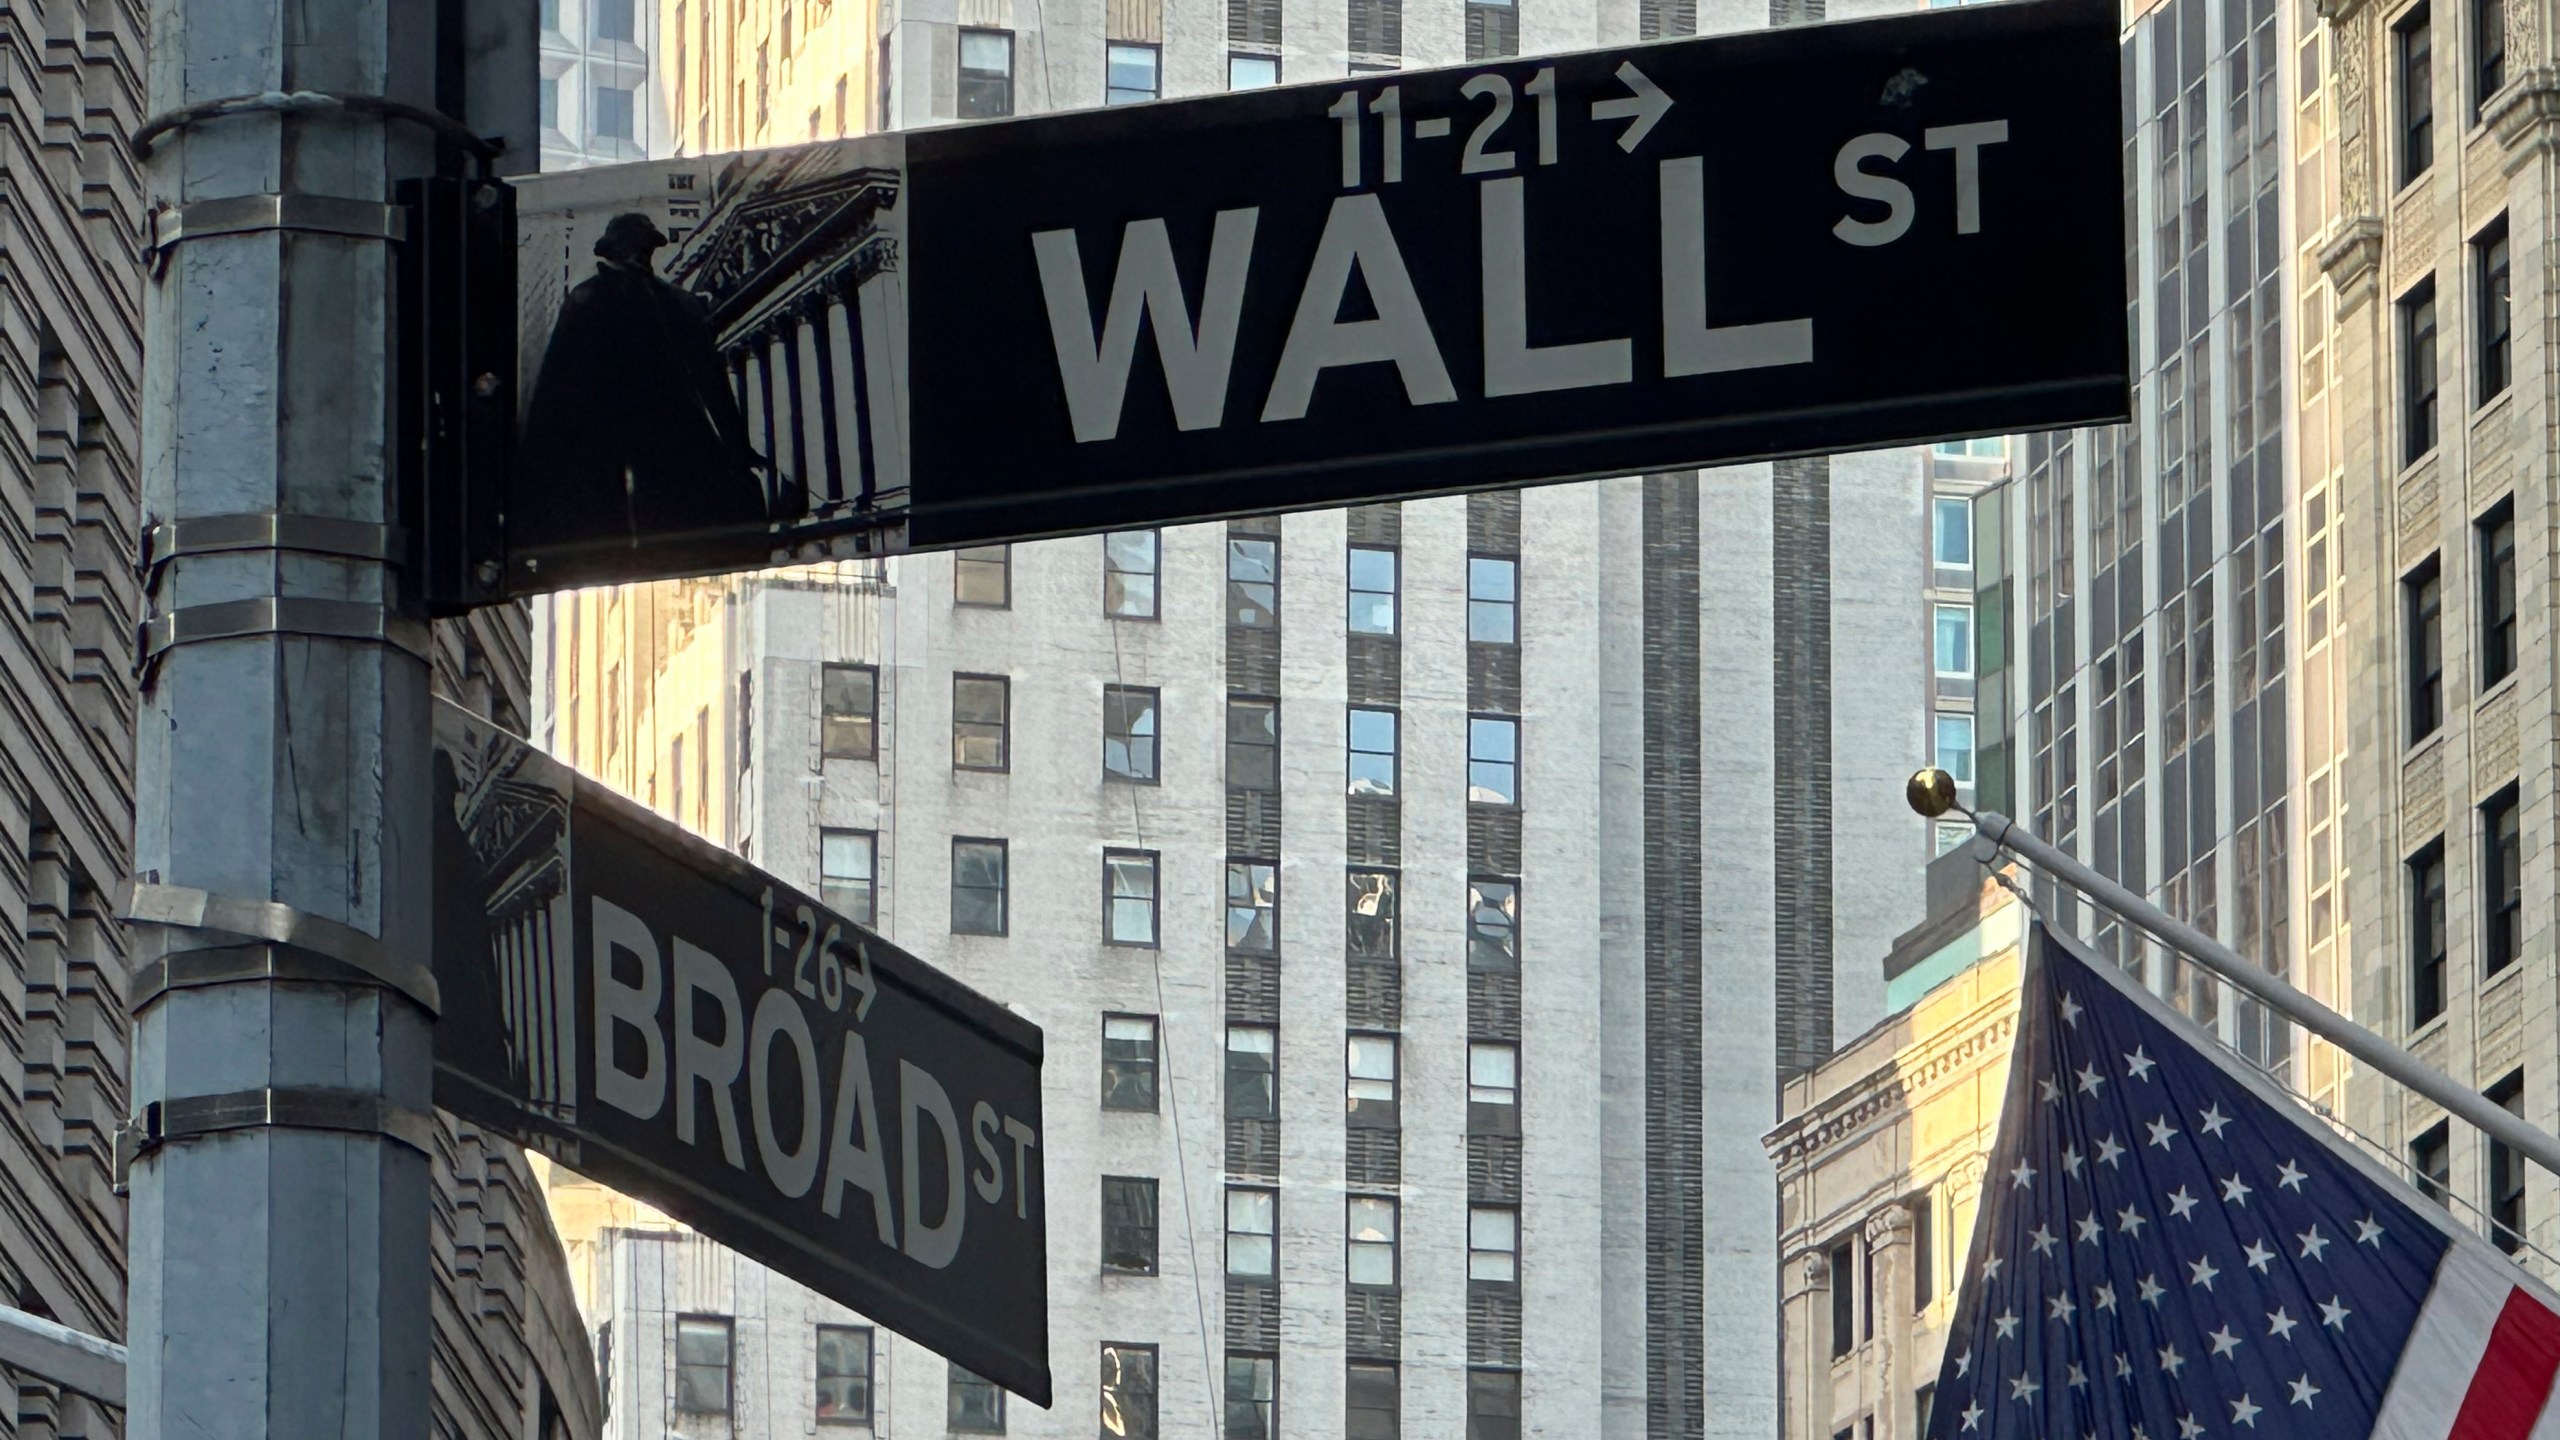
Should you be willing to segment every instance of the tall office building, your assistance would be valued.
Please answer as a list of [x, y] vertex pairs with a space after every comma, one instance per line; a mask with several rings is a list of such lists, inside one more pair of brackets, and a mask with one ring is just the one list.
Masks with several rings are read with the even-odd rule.
[[[2293, 864], [2301, 835], [2326, 843], [2330, 731], [2312, 728], [2295, 744], [2293, 699], [2325, 690], [2335, 651], [2327, 642], [2327, 498], [2291, 477], [2326, 473], [2321, 399], [2294, 386], [2288, 320], [2317, 226], [2286, 174], [2297, 162], [2316, 177], [2323, 152], [2315, 13], [2271, 0], [2168, 0], [2130, 19], [2123, 40], [2127, 318], [2136, 378], [2131, 424], [2023, 437], [2011, 480], [1977, 504], [1982, 596], [1981, 799], [2271, 969], [2332, 995], [2338, 912], [2327, 868]], [[2281, 1068], [2293, 1063], [2290, 1031], [2253, 1001], [2226, 1006], [2210, 980], [2064, 892], [2049, 899], [2056, 918], [2094, 939], [2253, 1058]], [[2310, 804], [2294, 799], [2306, 774]]]
[[546, 172], [625, 162], [670, 153], [675, 147], [669, 128], [664, 82], [651, 65], [655, 0], [538, 0], [541, 168]]

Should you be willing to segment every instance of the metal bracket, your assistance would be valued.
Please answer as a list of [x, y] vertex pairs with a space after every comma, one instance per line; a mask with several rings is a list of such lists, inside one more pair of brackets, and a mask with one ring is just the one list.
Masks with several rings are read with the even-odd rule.
[[427, 1112], [400, 1106], [373, 1092], [321, 1087], [267, 1087], [216, 1094], [182, 1097], [148, 1103], [118, 1134], [118, 1171], [123, 1173], [164, 1144], [242, 1129], [278, 1128], [379, 1134], [433, 1158], [433, 1119]]
[[155, 523], [144, 532], [142, 562], [146, 571], [186, 555], [246, 551], [286, 551], [374, 561], [389, 560], [394, 533], [381, 524], [311, 515], [252, 512], [198, 517]]
[[151, 215], [147, 248], [155, 253], [189, 239], [277, 230], [289, 230], [399, 243], [407, 237], [407, 214], [401, 206], [346, 197], [298, 194], [256, 194], [209, 198], [161, 208]]
[[166, 989], [258, 979], [345, 980], [319, 967], [331, 963], [404, 994], [432, 1015], [440, 1012], [440, 990], [427, 968], [390, 956], [379, 939], [343, 923], [303, 913], [281, 903], [224, 896], [189, 887], [136, 882], [131, 887], [121, 918], [145, 925], [213, 933], [269, 943], [281, 949], [261, 955], [258, 946], [215, 947], [163, 956], [137, 971], [131, 1007], [137, 1010]]
[[184, 645], [264, 635], [295, 635], [387, 643], [422, 661], [430, 659], [428, 628], [424, 622], [399, 618], [378, 603], [305, 597], [254, 596], [248, 598], [181, 607], [150, 618], [142, 624], [139, 651], [147, 672], [166, 651]]

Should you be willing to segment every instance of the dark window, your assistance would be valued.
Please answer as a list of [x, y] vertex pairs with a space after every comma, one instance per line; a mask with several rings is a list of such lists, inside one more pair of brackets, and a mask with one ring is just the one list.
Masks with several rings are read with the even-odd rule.
[[1158, 619], [1160, 612], [1160, 532], [1153, 530], [1117, 531], [1104, 535], [1105, 579], [1105, 613], [1112, 618]]
[[1852, 1241], [1842, 1240], [1830, 1248], [1827, 1257], [1827, 1276], [1830, 1292], [1830, 1354], [1835, 1359], [1848, 1355], [1855, 1344], [1855, 1298], [1854, 1247]]
[[1470, 1042], [1468, 1053], [1469, 1133], [1516, 1135], [1519, 1131], [1518, 1046], [1506, 1042]]
[[1348, 710], [1347, 792], [1354, 795], [1394, 796], [1398, 781], [1398, 713], [1392, 710], [1354, 707]]
[[1517, 969], [1519, 958], [1519, 884], [1512, 880], [1480, 877], [1469, 881], [1468, 964], [1472, 971], [1509, 971]]
[[1230, 789], [1251, 791], [1278, 792], [1278, 701], [1257, 699], [1230, 699], [1227, 711], [1227, 784]]
[[1103, 1017], [1102, 1107], [1111, 1110], [1152, 1112], [1158, 1109], [1158, 1028], [1155, 1016], [1107, 1015]]
[[953, 842], [951, 885], [951, 927], [952, 933], [1003, 936], [1007, 928], [1007, 844], [1004, 840], [955, 838]]
[[1101, 1345], [1101, 1382], [1100, 1405], [1101, 1434], [1111, 1440], [1158, 1440], [1157, 1411], [1157, 1351], [1155, 1346], [1112, 1342]]
[[2471, 0], [2474, 59], [2473, 116], [2477, 119], [2481, 107], [2505, 85], [2505, 0]]
[[868, 1327], [821, 1325], [817, 1327], [816, 1352], [816, 1419], [823, 1423], [857, 1424], [870, 1422], [872, 1410], [873, 1331]]
[[1005, 117], [1013, 113], [1013, 80], [1014, 36], [1007, 30], [964, 29], [959, 32], [958, 117], [964, 119]]
[[2423, 1025], [2444, 1010], [2448, 942], [2446, 853], [2441, 838], [2427, 845], [2407, 862], [2411, 899], [2412, 1011], [2410, 1026]]
[[1511, 1284], [1517, 1282], [1519, 1269], [1519, 1211], [1513, 1206], [1471, 1206], [1468, 1213], [1468, 1274], [1471, 1281]]
[[539, 0], [538, 11], [538, 22], [541, 29], [556, 32], [562, 29], [560, 0]]
[[636, 140], [636, 90], [600, 84], [595, 90], [596, 136], [603, 139]]
[[1381, 959], [1395, 959], [1399, 955], [1397, 918], [1399, 876], [1394, 871], [1358, 869], [1348, 871], [1347, 943], [1350, 956]]
[[538, 94], [538, 116], [540, 125], [547, 129], [557, 130], [561, 128], [559, 113], [560, 85], [559, 77], [545, 76], [540, 78]]
[[1277, 625], [1278, 541], [1270, 538], [1230, 538], [1228, 542], [1228, 615], [1231, 625], [1248, 628], [1269, 628]]
[[2434, 733], [2442, 724], [2444, 698], [2441, 573], [2438, 558], [2431, 556], [2403, 580], [2408, 674], [2408, 739], [2412, 743]]
[[1277, 1192], [1267, 1188], [1231, 1187], [1226, 1194], [1226, 1274], [1244, 1279], [1270, 1279], [1276, 1275], [1275, 1237]]
[[1468, 799], [1470, 803], [1515, 806], [1519, 805], [1519, 720], [1513, 717], [1471, 716], [1468, 723]]
[[[964, 606], [1006, 608], [1010, 605], [1010, 547], [1002, 544], [966, 548], [956, 551], [954, 557], [955, 603]], [[990, 32], [963, 32], [964, 54], [969, 34]], [[1005, 42], [1010, 45], [1010, 35], [1005, 35]]]
[[1354, 1128], [1396, 1128], [1398, 1124], [1398, 1039], [1392, 1035], [1354, 1034], [1347, 1039], [1347, 1124]]
[[2486, 906], [2482, 975], [2495, 975], [2520, 958], [2522, 937], [2521, 870], [2518, 788], [2511, 784], [2481, 807], [2484, 848], [2483, 878]]
[[706, 1415], [731, 1414], [733, 1321], [725, 1317], [683, 1316], [676, 1321], [676, 1409], [684, 1413]]
[[1231, 1355], [1226, 1356], [1224, 1440], [1269, 1440], [1277, 1433], [1273, 1427], [1276, 1398], [1276, 1358], [1269, 1355]]
[[[2488, 1212], [2492, 1227], [2492, 1238], [2506, 1253], [2516, 1254], [2525, 1243], [2528, 1218], [2526, 1213], [2524, 1163], [2522, 1155], [2506, 1144], [2493, 1139], [2488, 1144]], [[2511, 1073], [2485, 1093], [2488, 1100], [2520, 1118], [2523, 1112], [2522, 1075], [2521, 1070]]]
[[1369, 1286], [1392, 1286], [1398, 1283], [1398, 1224], [1397, 1201], [1391, 1198], [1353, 1195], [1347, 1198], [1347, 1275], [1349, 1284]]
[[1859, 1247], [1860, 1263], [1859, 1288], [1860, 1308], [1860, 1322], [1859, 1339], [1863, 1343], [1874, 1339], [1875, 1299], [1875, 1250], [1872, 1244], [1864, 1244]]
[[1918, 1386], [1914, 1393], [1915, 1428], [1917, 1440], [1929, 1440], [1933, 1433], [1932, 1422], [1936, 1399], [1935, 1381]]
[[1935, 1263], [1934, 1238], [1934, 1194], [1924, 1192], [1911, 1198], [1908, 1204], [1912, 1222], [1911, 1236], [1913, 1309], [1915, 1313], [1925, 1311], [1934, 1298]]
[[1391, 636], [1398, 633], [1399, 555], [1395, 549], [1353, 546], [1348, 553], [1348, 598], [1347, 629], [1353, 633]]
[[1465, 7], [1465, 55], [1471, 61], [1506, 57], [1518, 54], [1518, 6], [1511, 0], [1467, 0]]
[[1005, 1430], [1004, 1391], [994, 1383], [954, 1365], [948, 1371], [947, 1427], [954, 1432], [980, 1434], [1002, 1434]]
[[1520, 1376], [1518, 1372], [1472, 1369], [1468, 1373], [1466, 1440], [1521, 1440]]
[[1160, 51], [1157, 45], [1115, 42], [1106, 45], [1106, 104], [1121, 104], [1154, 100], [1160, 96]]
[[1153, 948], [1158, 942], [1158, 856], [1153, 852], [1106, 850], [1104, 857], [1104, 939], [1107, 944]]
[[1108, 1272], [1153, 1276], [1157, 1270], [1157, 1180], [1150, 1178], [1104, 1176], [1101, 1181], [1102, 1211], [1102, 1268]]
[[864, 926], [876, 926], [876, 832], [833, 829], [821, 829], [821, 897], [829, 909]]
[[1276, 1119], [1276, 1034], [1271, 1028], [1258, 1026], [1232, 1026], [1227, 1031], [1225, 1075], [1225, 1106], [1230, 1119]]
[[2428, 170], [2432, 162], [2433, 128], [2433, 102], [2429, 8], [2423, 4], [2415, 7], [2393, 30], [2399, 81], [2400, 132], [2399, 181], [2403, 186]]
[[871, 759], [877, 756], [878, 673], [873, 666], [829, 664], [822, 668], [822, 754], [824, 758]]
[[1471, 556], [1468, 563], [1468, 637], [1471, 642], [1509, 645], [1517, 643], [1517, 602], [1518, 562], [1516, 557]]
[[2449, 1122], [2440, 1122], [2413, 1140], [2409, 1152], [2410, 1164], [2417, 1187], [2423, 1195], [2441, 1205], [2448, 1204], [2450, 1192], [2450, 1155]]
[[1345, 1440], [1400, 1440], [1399, 1380], [1397, 1367], [1391, 1364], [1351, 1362], [1347, 1367]]
[[2403, 391], [2404, 463], [2413, 463], [2432, 451], [2437, 445], [2439, 383], [2437, 365], [2435, 289], [2431, 278], [2410, 292], [2399, 304]]
[[1247, 860], [1227, 863], [1227, 948], [1232, 951], [1256, 954], [1277, 954], [1277, 865], [1271, 862]]
[[2511, 498], [2501, 502], [2476, 523], [2480, 573], [2480, 611], [2481, 689], [2484, 693], [2514, 671], [2517, 664], [2517, 579], [2513, 503]]
[[978, 675], [954, 675], [952, 697], [953, 762], [954, 769], [1002, 771], [1009, 765], [1008, 740], [1009, 678]]
[[753, 762], [755, 729], [754, 676], [753, 671], [742, 671], [739, 676], [736, 708], [738, 737], [737, 744], [738, 771], [742, 774], [747, 773]]
[[608, 41], [634, 42], [636, 38], [635, 7], [634, 0], [595, 0], [596, 39]]
[[[2475, 288], [2477, 303], [2477, 383], [2473, 404], [2481, 404], [2505, 391], [2512, 379], [2511, 271], [2508, 223], [2503, 215], [2473, 242]], [[2480, 0], [2494, 9], [2501, 0]]]
[[1151, 784], [1160, 780], [1158, 743], [1160, 692], [1154, 688], [1105, 685], [1103, 697], [1104, 725], [1104, 766], [1106, 779]]

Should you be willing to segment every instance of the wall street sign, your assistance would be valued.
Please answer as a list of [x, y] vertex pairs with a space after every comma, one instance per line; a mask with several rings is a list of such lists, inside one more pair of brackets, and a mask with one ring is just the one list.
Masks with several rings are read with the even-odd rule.
[[483, 599], [577, 583], [724, 570], [822, 554], [948, 546], [2121, 419], [2128, 413], [2117, 9], [2091, 0], [2039, 0], [1332, 81], [529, 180], [519, 196], [525, 434], [501, 508], [506, 552]]
[[1036, 1404], [1049, 1405], [1039, 1028], [822, 904], [455, 707], [438, 702], [435, 768], [437, 1104], [666, 1211], [714, 1239], [885, 1324]]

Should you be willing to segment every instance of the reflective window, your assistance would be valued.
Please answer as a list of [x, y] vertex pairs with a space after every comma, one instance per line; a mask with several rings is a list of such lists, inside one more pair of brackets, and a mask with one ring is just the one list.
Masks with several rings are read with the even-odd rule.
[[1468, 561], [1468, 638], [1471, 642], [1509, 645], [1517, 643], [1517, 605], [1518, 559], [1509, 557], [1473, 556]]
[[1519, 902], [1517, 881], [1477, 877], [1469, 882], [1469, 918], [1468, 955], [1469, 969], [1483, 971], [1509, 971], [1517, 968], [1519, 956], [1518, 938]]
[[1008, 766], [1009, 679], [997, 676], [955, 675], [953, 681], [953, 767], [966, 770], [1005, 770]]
[[873, 1331], [867, 1327], [823, 1325], [816, 1327], [816, 1419], [825, 1424], [866, 1424], [871, 1418]]
[[970, 606], [1004, 608], [1010, 604], [1010, 546], [995, 545], [965, 548], [955, 552], [955, 603]]
[[1157, 1417], [1157, 1351], [1155, 1346], [1112, 1342], [1101, 1346], [1101, 1384], [1100, 1405], [1101, 1433], [1113, 1440], [1159, 1440]]
[[1227, 947], [1232, 951], [1256, 954], [1275, 954], [1277, 950], [1277, 865], [1262, 861], [1230, 861], [1227, 866]]
[[1157, 944], [1158, 858], [1153, 852], [1110, 850], [1104, 856], [1104, 936], [1106, 944], [1151, 947]]
[[1160, 93], [1160, 51], [1156, 45], [1112, 42], [1106, 46], [1106, 104], [1133, 103], [1156, 99]]
[[1277, 540], [1267, 538], [1230, 538], [1228, 545], [1228, 623], [1241, 628], [1270, 628], [1277, 625]]
[[1160, 532], [1153, 530], [1109, 532], [1104, 537], [1105, 577], [1105, 614], [1113, 618], [1156, 619], [1160, 614]]
[[821, 829], [821, 900], [836, 913], [865, 926], [876, 926], [876, 833], [869, 831]]
[[1347, 947], [1350, 955], [1363, 958], [1394, 959], [1398, 954], [1397, 921], [1397, 875], [1393, 871], [1357, 869], [1348, 872]]
[[954, 839], [953, 846], [951, 889], [951, 928], [954, 934], [1003, 935], [1007, 929], [1007, 846], [1003, 840]]
[[725, 1317], [684, 1316], [676, 1321], [676, 1407], [680, 1412], [703, 1415], [728, 1415], [731, 1411], [733, 1321]]
[[1104, 729], [1104, 767], [1106, 779], [1151, 784], [1158, 781], [1158, 723], [1159, 691], [1153, 688], [1106, 685], [1103, 697]]
[[1102, 1107], [1111, 1110], [1153, 1112], [1158, 1108], [1157, 1020], [1151, 1016], [1129, 1015], [1106, 1015], [1103, 1020]]
[[1396, 635], [1397, 631], [1399, 553], [1395, 549], [1354, 546], [1348, 552], [1348, 604], [1347, 627], [1353, 634]]
[[1347, 1039], [1347, 1122], [1355, 1128], [1395, 1128], [1398, 1123], [1398, 1042], [1395, 1036], [1354, 1034]]
[[1230, 1187], [1226, 1193], [1226, 1273], [1239, 1278], [1267, 1279], [1275, 1276], [1276, 1191], [1265, 1188]]
[[1354, 1196], [1347, 1199], [1347, 1267], [1349, 1283], [1357, 1285], [1391, 1286], [1397, 1283], [1397, 1201], [1381, 1197]]
[[1519, 804], [1518, 764], [1519, 721], [1513, 717], [1475, 716], [1468, 721], [1468, 798], [1471, 803], [1513, 806]]
[[868, 759], [877, 757], [877, 670], [869, 665], [829, 664], [822, 667], [821, 737], [823, 758]]
[[1476, 1206], [1469, 1209], [1468, 1270], [1470, 1281], [1514, 1283], [1518, 1280], [1518, 1211], [1511, 1207]]
[[1229, 61], [1229, 89], [1233, 91], [1268, 87], [1280, 83], [1280, 64], [1278, 56], [1239, 54], [1231, 54]]
[[1232, 1026], [1227, 1033], [1225, 1077], [1225, 1109], [1230, 1119], [1276, 1119], [1276, 1032], [1264, 1026]]
[[1348, 712], [1347, 788], [1349, 794], [1394, 796], [1398, 778], [1397, 713], [1391, 710], [1352, 707]]

